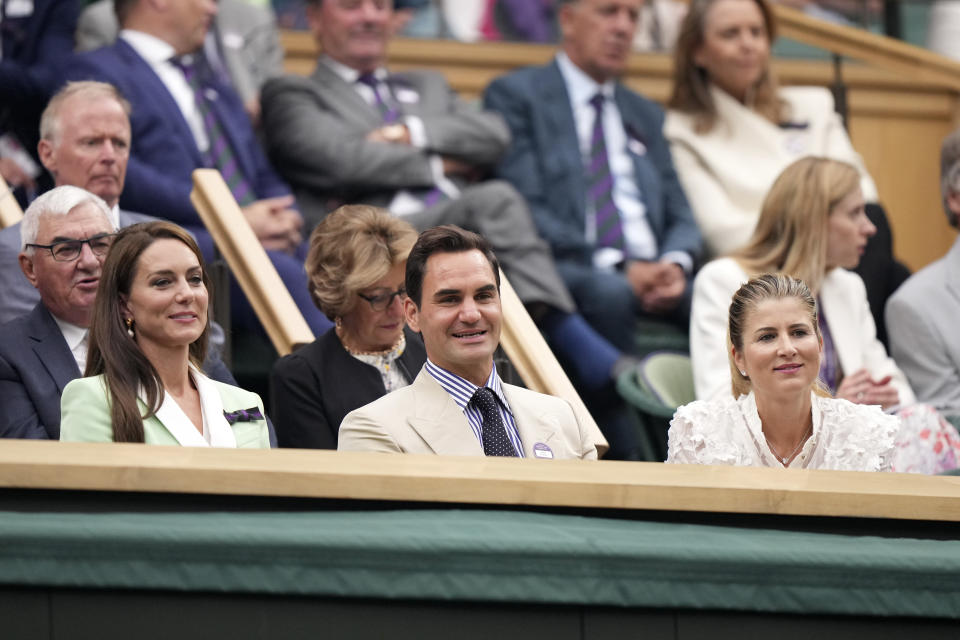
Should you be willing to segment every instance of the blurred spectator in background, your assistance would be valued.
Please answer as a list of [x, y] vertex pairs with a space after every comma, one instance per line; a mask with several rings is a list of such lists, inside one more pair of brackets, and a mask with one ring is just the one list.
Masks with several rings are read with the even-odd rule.
[[[246, 0], [218, 0], [218, 9], [213, 28], [207, 34], [203, 47], [202, 54], [213, 69], [221, 76], [221, 80], [232, 85], [243, 101], [246, 111], [256, 125], [260, 119], [259, 90], [266, 79], [283, 73], [283, 54], [276, 19], [269, 4], [255, 4]], [[77, 26], [76, 45], [78, 51], [87, 51], [114, 44], [119, 30], [113, 0], [96, 0], [82, 12]]]
[[17, 194], [22, 206], [33, 197], [42, 171], [36, 154], [40, 113], [59, 84], [62, 62], [73, 50], [73, 37], [79, 10], [79, 0], [30, 0], [17, 2], [9, 0], [0, 3], [0, 175], [13, 188], [19, 188]]

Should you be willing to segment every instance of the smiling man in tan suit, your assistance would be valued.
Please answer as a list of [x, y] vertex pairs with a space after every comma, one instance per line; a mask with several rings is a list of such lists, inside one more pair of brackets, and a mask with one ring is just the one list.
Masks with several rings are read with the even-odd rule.
[[481, 236], [448, 224], [423, 232], [407, 259], [405, 317], [410, 327], [422, 335], [429, 359], [413, 383], [347, 415], [339, 430], [338, 450], [350, 450], [451, 455], [478, 455], [541, 458], [597, 458], [596, 449], [588, 428], [579, 422], [568, 402], [501, 382], [492, 357], [499, 342], [501, 323], [499, 265], [489, 245]]

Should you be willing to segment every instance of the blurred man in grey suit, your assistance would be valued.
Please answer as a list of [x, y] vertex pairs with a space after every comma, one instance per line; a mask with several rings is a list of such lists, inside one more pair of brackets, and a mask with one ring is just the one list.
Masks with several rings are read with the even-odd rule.
[[[886, 319], [891, 355], [906, 375], [920, 402], [931, 404], [952, 419], [960, 419], [960, 332], [957, 327], [957, 320], [960, 316], [960, 236], [945, 256], [911, 276], [889, 299], [886, 305]], [[941, 151], [941, 188], [944, 208], [950, 225], [960, 229], [960, 130], [956, 130], [944, 140]]]

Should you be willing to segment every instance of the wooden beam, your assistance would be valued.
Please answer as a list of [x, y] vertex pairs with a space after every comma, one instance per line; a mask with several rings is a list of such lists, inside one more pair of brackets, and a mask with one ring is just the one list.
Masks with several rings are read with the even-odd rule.
[[23, 212], [13, 193], [12, 189], [8, 186], [4, 179], [0, 175], [0, 229], [12, 226], [18, 222], [23, 218]]
[[198, 169], [193, 172], [194, 187], [190, 197], [202, 220], [265, 329], [274, 347], [281, 356], [289, 354], [296, 345], [314, 341], [313, 334], [269, 259], [219, 172], [214, 169]]
[[609, 444], [538, 329], [504, 274], [501, 270], [501, 300], [503, 319], [501, 335], [501, 345], [527, 387], [532, 390], [561, 398], [569, 402], [581, 424], [586, 425], [597, 448], [598, 456], [602, 456], [609, 448]]
[[600, 509], [871, 518], [960, 522], [960, 478], [927, 475], [684, 465], [653, 463], [401, 455], [287, 449], [251, 450], [10, 440], [0, 447], [0, 488], [41, 489], [284, 497]]
[[779, 35], [794, 40], [886, 69], [899, 72], [918, 82], [925, 82], [960, 91], [960, 63], [922, 48], [864, 30], [834, 24], [812, 17], [797, 9], [775, 4], [773, 8], [777, 18]]

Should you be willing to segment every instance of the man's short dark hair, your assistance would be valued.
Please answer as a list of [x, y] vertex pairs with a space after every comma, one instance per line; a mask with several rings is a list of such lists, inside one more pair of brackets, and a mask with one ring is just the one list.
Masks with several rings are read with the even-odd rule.
[[485, 256], [493, 271], [498, 291], [500, 287], [499, 263], [489, 243], [480, 235], [463, 229], [454, 225], [444, 225], [425, 230], [420, 236], [408, 256], [405, 275], [405, 287], [408, 296], [419, 308], [421, 304], [422, 288], [427, 262], [430, 256], [437, 253], [457, 253], [478, 250]]

